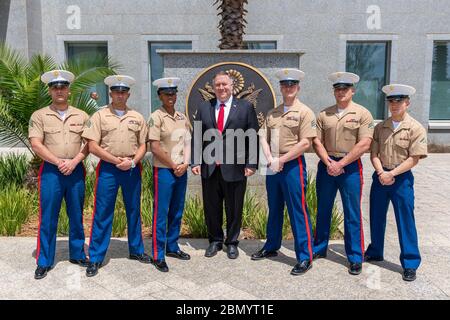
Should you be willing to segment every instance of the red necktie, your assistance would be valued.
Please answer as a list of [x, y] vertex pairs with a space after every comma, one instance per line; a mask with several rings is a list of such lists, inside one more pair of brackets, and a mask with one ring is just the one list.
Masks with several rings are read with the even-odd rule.
[[224, 126], [224, 112], [225, 104], [221, 103], [217, 122], [217, 126], [220, 133], [222, 133]]

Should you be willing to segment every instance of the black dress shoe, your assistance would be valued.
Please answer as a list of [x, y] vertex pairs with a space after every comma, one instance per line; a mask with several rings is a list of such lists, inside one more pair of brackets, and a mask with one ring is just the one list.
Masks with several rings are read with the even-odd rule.
[[416, 270], [414, 269], [404, 269], [403, 271], [403, 275], [402, 277], [404, 281], [406, 281], [410, 282], [416, 280]]
[[88, 277], [92, 277], [98, 274], [98, 270], [101, 266], [101, 263], [95, 263], [89, 262], [86, 271], [86, 276]]
[[137, 254], [130, 254], [129, 259], [134, 260], [136, 260], [142, 263], [149, 264], [153, 263], [152, 262], [152, 258], [148, 255], [144, 253], [139, 255]]
[[277, 251], [268, 251], [264, 249], [262, 249], [251, 255], [251, 260], [260, 260], [271, 257], [274, 257], [278, 255]]
[[167, 252], [166, 255], [167, 256], [180, 259], [183, 260], [190, 260], [190, 255], [180, 250], [179, 250], [175, 252]]
[[305, 260], [298, 263], [297, 263], [291, 271], [291, 274], [294, 275], [301, 275], [305, 273], [310, 269], [312, 268], [312, 264], [309, 260]]
[[367, 262], [379, 262], [384, 261], [384, 258], [382, 257], [376, 257], [365, 254], [364, 257], [364, 261]]
[[313, 256], [313, 260], [324, 258], [326, 258], [327, 255], [325, 254], [314, 253]]
[[212, 257], [216, 255], [219, 250], [222, 250], [222, 243], [218, 242], [211, 242], [205, 252], [205, 257]]
[[47, 274], [47, 272], [51, 270], [51, 267], [44, 267], [38, 266], [35, 271], [35, 273], [34, 278], [38, 280], [41, 279], [45, 278]]
[[348, 270], [348, 272], [352, 275], [359, 275], [362, 271], [362, 264], [360, 263], [350, 263]]
[[234, 259], [238, 258], [239, 254], [239, 253], [238, 249], [236, 245], [228, 245], [227, 248], [227, 255], [229, 259]]
[[70, 259], [69, 261], [70, 263], [79, 265], [83, 267], [87, 267], [89, 263], [90, 262], [86, 259]]
[[161, 261], [154, 261], [153, 264], [155, 265], [156, 269], [162, 272], [168, 272], [169, 270], [167, 263], [163, 260], [159, 260]]

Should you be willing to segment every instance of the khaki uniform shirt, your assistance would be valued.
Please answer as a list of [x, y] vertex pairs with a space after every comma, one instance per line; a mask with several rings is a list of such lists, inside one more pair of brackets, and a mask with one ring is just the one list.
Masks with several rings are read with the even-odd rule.
[[89, 120], [81, 137], [97, 142], [99, 146], [114, 156], [119, 157], [134, 157], [138, 149], [141, 145], [146, 143], [146, 138], [148, 130], [144, 117], [139, 113], [127, 107], [125, 114], [121, 117], [116, 114], [110, 105], [94, 113]]
[[85, 112], [79, 109], [69, 106], [63, 121], [57, 111], [49, 106], [35, 111], [30, 118], [28, 138], [40, 138], [51, 153], [57, 157], [63, 159], [72, 159], [82, 150], [82, 136], [83, 129], [89, 117]]
[[374, 124], [373, 118], [371, 114], [367, 109], [360, 105], [353, 102], [345, 109], [341, 116], [337, 115], [338, 109], [337, 105], [327, 108], [320, 113], [317, 119], [317, 134], [325, 148], [330, 156], [343, 157], [350, 152], [357, 143], [364, 138], [373, 138]]
[[[174, 163], [178, 165], [184, 163], [184, 146], [186, 142], [191, 140], [189, 122], [186, 116], [176, 110], [173, 116], [168, 113], [162, 106], [159, 109], [152, 113], [149, 122], [149, 131], [147, 140], [160, 141], [161, 148], [169, 155]], [[153, 165], [157, 167], [166, 168], [168, 167], [155, 157], [153, 157]]]
[[267, 113], [266, 119], [260, 131], [260, 136], [265, 137], [270, 146], [272, 156], [277, 157], [287, 153], [294, 146], [304, 138], [312, 138], [316, 137], [316, 121], [315, 116], [311, 109], [297, 99], [287, 112], [284, 112], [284, 105], [282, 104]]
[[392, 117], [380, 123], [375, 127], [374, 138], [371, 147], [371, 151], [372, 155], [378, 155], [384, 168], [393, 169], [399, 165], [411, 156], [419, 156], [423, 158], [427, 157], [427, 137], [425, 128], [417, 121], [407, 114], [395, 131], [393, 128]]

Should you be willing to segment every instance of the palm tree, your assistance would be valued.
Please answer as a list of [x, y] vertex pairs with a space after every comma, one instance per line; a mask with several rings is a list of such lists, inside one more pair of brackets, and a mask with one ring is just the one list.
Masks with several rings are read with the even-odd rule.
[[243, 34], [245, 34], [244, 30], [247, 22], [244, 17], [248, 11], [243, 6], [248, 3], [248, 0], [216, 0], [213, 5], [215, 5], [220, 2], [218, 8], [221, 19], [218, 27], [221, 33], [219, 49], [243, 49]]
[[90, 97], [90, 88], [103, 80], [107, 76], [115, 74], [119, 66], [108, 57], [100, 56], [81, 56], [58, 65], [52, 57], [45, 55], [35, 55], [28, 60], [23, 57], [20, 53], [4, 44], [0, 43], [0, 145], [12, 147], [25, 146], [32, 155], [31, 165], [32, 171], [29, 176], [33, 181], [37, 174], [37, 169], [41, 161], [33, 151], [28, 140], [28, 126], [32, 113], [41, 108], [48, 106], [51, 102], [47, 87], [40, 79], [42, 74], [53, 69], [61, 69], [70, 71], [75, 74], [75, 79], [71, 86], [71, 93], [69, 104], [77, 107], [91, 114], [98, 109], [97, 102]]

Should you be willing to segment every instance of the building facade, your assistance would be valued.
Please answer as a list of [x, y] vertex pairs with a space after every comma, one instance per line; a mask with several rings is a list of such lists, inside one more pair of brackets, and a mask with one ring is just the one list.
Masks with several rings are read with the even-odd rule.
[[[412, 99], [410, 113], [428, 129], [430, 143], [450, 147], [450, 4], [449, 0], [335, 0], [331, 1], [285, 0], [249, 0], [245, 41], [247, 50], [294, 50], [301, 52], [300, 67], [307, 75], [301, 86], [301, 100], [317, 112], [333, 103], [332, 88], [326, 76], [331, 72], [347, 70], [359, 74], [361, 78], [355, 100], [369, 108], [376, 120], [388, 118], [387, 106], [379, 88], [388, 83], [404, 83], [416, 87], [417, 93]], [[217, 50], [219, 36], [217, 11], [211, 0], [0, 0], [0, 38], [29, 57], [36, 53], [46, 53], [60, 61], [84, 53], [106, 54], [123, 66], [122, 72], [138, 79], [138, 85], [134, 88], [130, 104], [147, 117], [158, 105], [156, 94], [151, 86], [151, 81], [163, 75], [164, 66], [158, 50], [177, 49], [198, 51]], [[108, 103], [107, 90], [100, 84], [93, 89], [101, 95], [101, 103]], [[184, 110], [184, 101], [179, 101], [177, 109]]]

